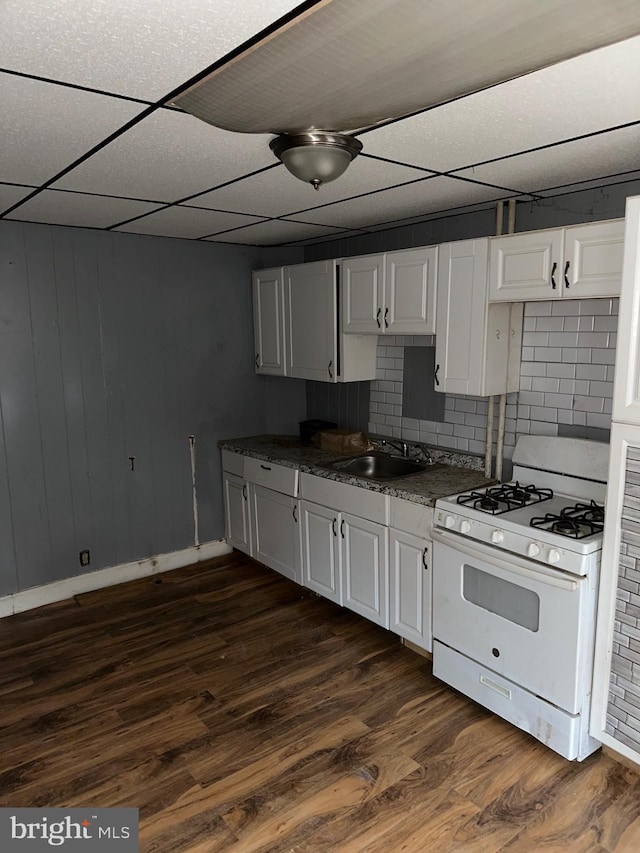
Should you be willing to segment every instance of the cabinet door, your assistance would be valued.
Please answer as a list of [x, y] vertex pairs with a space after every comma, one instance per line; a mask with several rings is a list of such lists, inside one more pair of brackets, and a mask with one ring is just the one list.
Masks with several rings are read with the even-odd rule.
[[253, 558], [294, 581], [300, 583], [299, 558], [298, 511], [297, 502], [294, 498], [255, 484], [250, 484], [251, 506], [251, 525], [253, 549]]
[[427, 540], [391, 528], [389, 532], [390, 621], [389, 628], [402, 637], [429, 651], [432, 650], [431, 600], [432, 581], [431, 560], [431, 543]]
[[288, 267], [285, 272], [285, 315], [287, 326], [286, 374], [291, 377], [336, 382], [338, 375], [336, 321], [337, 314], [335, 264], [333, 260]]
[[383, 525], [365, 520], [345, 513], [340, 520], [340, 539], [342, 547], [342, 563], [343, 605], [385, 628], [389, 625], [388, 608], [388, 591], [387, 528]]
[[[459, 241], [441, 246], [439, 263], [436, 336], [436, 366], [435, 387], [438, 391], [459, 394], [482, 394], [481, 389], [485, 361], [487, 253], [488, 243], [487, 238], [479, 240]], [[508, 348], [508, 333], [504, 331], [505, 361]]]
[[562, 275], [563, 229], [515, 234], [491, 239], [490, 256], [489, 301], [524, 301], [560, 297], [562, 290]]
[[342, 261], [341, 267], [342, 313], [342, 329], [343, 333], [364, 334], [382, 334], [384, 274], [384, 254], [373, 256], [349, 258]]
[[621, 287], [624, 241], [624, 220], [613, 220], [608, 222], [583, 225], [565, 229], [564, 264], [562, 273], [563, 296], [573, 298], [619, 296]]
[[247, 485], [244, 479], [228, 472], [223, 472], [223, 484], [225, 508], [226, 532], [226, 537], [228, 544], [246, 553], [251, 554], [248, 494]]
[[640, 425], [640, 196], [627, 200], [625, 224], [624, 255], [621, 293], [619, 309], [619, 319], [617, 349], [618, 356], [615, 374], [613, 408], [612, 420], [631, 424]]
[[300, 508], [303, 581], [304, 585], [332, 601], [342, 605], [342, 595], [340, 553], [338, 537], [339, 513], [331, 509], [305, 501], [300, 501]]
[[419, 249], [393, 252], [386, 255], [385, 268], [385, 303], [382, 320], [384, 332], [391, 334], [435, 334], [436, 269], [438, 252], [438, 247], [434, 246]]
[[252, 278], [254, 333], [256, 372], [260, 374], [285, 375], [284, 324], [284, 285], [282, 267], [278, 269], [255, 271]]

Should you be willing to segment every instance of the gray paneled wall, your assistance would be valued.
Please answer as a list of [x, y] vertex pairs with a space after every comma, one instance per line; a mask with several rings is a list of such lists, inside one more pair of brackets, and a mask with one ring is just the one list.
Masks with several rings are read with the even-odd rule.
[[318, 419], [336, 423], [339, 428], [357, 430], [366, 432], [368, 427], [369, 413], [370, 382], [333, 383], [307, 381], [307, 418], [312, 419]]
[[189, 435], [195, 436], [200, 541], [219, 539], [224, 532], [217, 439], [262, 432], [274, 425], [294, 432], [305, 411], [305, 387], [302, 381], [258, 377], [254, 374], [250, 274], [252, 269], [300, 259], [300, 251], [263, 250], [69, 228], [5, 222], [0, 224], [0, 406], [2, 441], [0, 460], [0, 595], [80, 574], [79, 550], [91, 550], [91, 571], [194, 545]]

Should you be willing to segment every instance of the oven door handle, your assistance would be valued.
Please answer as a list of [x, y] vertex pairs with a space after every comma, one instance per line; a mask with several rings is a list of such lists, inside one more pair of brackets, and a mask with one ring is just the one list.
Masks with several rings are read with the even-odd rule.
[[[460, 536], [435, 528], [432, 533], [433, 542], [439, 542], [448, 546], [472, 559], [483, 560], [492, 564], [502, 570], [523, 578], [529, 578], [533, 575], [541, 583], [563, 590], [574, 591], [578, 588], [579, 581], [565, 577], [561, 570], [550, 569], [543, 565], [526, 560], [516, 555], [510, 555], [506, 559], [503, 551], [482, 544], [478, 545], [471, 545]], [[434, 553], [433, 561], [435, 569], [438, 563]]]

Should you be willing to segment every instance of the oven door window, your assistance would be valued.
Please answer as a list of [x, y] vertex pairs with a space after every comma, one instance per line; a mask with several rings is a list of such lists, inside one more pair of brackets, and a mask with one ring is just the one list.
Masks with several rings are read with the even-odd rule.
[[468, 564], [463, 565], [463, 596], [469, 602], [533, 632], [537, 632], [539, 627], [540, 600], [538, 593], [488, 573]]

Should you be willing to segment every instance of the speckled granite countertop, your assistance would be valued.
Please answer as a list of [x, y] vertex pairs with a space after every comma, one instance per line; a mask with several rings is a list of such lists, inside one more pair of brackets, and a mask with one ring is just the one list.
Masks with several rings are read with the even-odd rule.
[[446, 463], [441, 466], [416, 474], [393, 480], [379, 481], [358, 477], [327, 467], [330, 463], [347, 458], [301, 443], [296, 436], [262, 435], [251, 437], [218, 441], [219, 448], [293, 468], [325, 478], [343, 482], [429, 506], [433, 506], [436, 499], [468, 490], [485, 486], [496, 481], [485, 478], [483, 469], [478, 470], [478, 465], [482, 465], [482, 460], [462, 454], [428, 448], [434, 462]]

